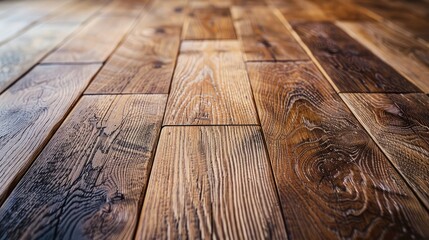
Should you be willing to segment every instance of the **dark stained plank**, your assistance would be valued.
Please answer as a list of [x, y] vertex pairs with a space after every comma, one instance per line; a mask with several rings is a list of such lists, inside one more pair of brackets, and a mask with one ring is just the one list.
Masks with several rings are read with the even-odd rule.
[[235, 124], [258, 124], [256, 111], [253, 104], [251, 90], [238, 41], [190, 41], [182, 43], [181, 52], [179, 56], [172, 83], [172, 87], [168, 103], [164, 121], [164, 125], [217, 125], [222, 124], [226, 125]]
[[314, 65], [309, 63], [247, 63], [254, 94], [274, 173], [290, 238], [297, 239], [424, 239], [429, 237], [429, 216], [426, 210], [386, 158]]
[[25, 172], [50, 136], [55, 130], [61, 122], [65, 115], [76, 101], [97, 71], [101, 65], [71, 66], [55, 66], [38, 66], [35, 68], [12, 87], [0, 95], [0, 204], [16, 182]]
[[34, 238], [51, 239], [131, 239], [137, 226], [139, 209], [149, 175], [153, 151], [160, 129], [166, 99], [165, 95], [129, 95], [125, 96], [85, 96], [69, 116], [11, 194], [0, 210], [0, 226], [1, 238], [16, 239]]
[[259, 6], [254, 7], [233, 7], [231, 10], [237, 34], [241, 41], [246, 61], [271, 61], [294, 60], [299, 60], [308, 59], [307, 55], [293, 37], [283, 24], [274, 14], [270, 8]]
[[0, 46], [0, 93], [2, 92], [32, 67], [47, 54], [52, 50], [77, 28], [77, 24], [59, 24], [51, 23], [49, 24], [42, 24], [33, 28], [16, 38]]
[[208, 6], [209, 7], [195, 7], [188, 15], [188, 17], [185, 23], [184, 34], [183, 39], [188, 40], [201, 40], [224, 39], [235, 39], [236, 36], [229, 8], [212, 7]]
[[142, 211], [141, 218], [136, 239], [283, 239], [287, 236], [278, 201], [271, 171], [259, 127], [242, 126], [214, 127], [165, 127], [162, 131]]
[[[179, 25], [180, 19], [183, 25], [184, 16], [183, 5], [177, 4], [170, 6], [164, 5], [157, 2], [145, 15], [131, 33], [109, 59], [99, 74], [86, 91], [88, 93], [168, 93], [180, 44], [181, 26], [173, 26], [175, 24]], [[172, 16], [167, 19], [175, 20], [175, 22], [167, 22], [166, 16]]]
[[110, 17], [100, 16], [95, 18], [94, 18], [77, 33], [65, 43], [43, 60], [43, 63], [74, 63], [78, 62], [80, 63], [103, 62], [107, 59], [128, 31], [135, 20], [135, 17]]
[[380, 23], [371, 23], [367, 22], [363, 23], [339, 22], [338, 25], [351, 36], [358, 40], [384, 61], [389, 64], [405, 76], [410, 81], [426, 93], [429, 93], [429, 47], [391, 28], [387, 27]]
[[429, 97], [423, 94], [342, 94], [341, 96], [362, 124], [376, 141], [386, 155], [413, 188], [429, 210], [429, 106]]
[[329, 77], [330, 80], [335, 86], [339, 92], [421, 92], [418, 88], [409, 82], [392, 68], [381, 60], [371, 52], [332, 23], [328, 22], [309, 22], [305, 23], [296, 23], [292, 26], [309, 49], [317, 62]]

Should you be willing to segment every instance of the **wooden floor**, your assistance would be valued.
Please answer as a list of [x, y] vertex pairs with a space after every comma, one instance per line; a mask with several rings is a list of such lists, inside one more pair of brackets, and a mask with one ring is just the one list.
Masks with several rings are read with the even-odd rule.
[[424, 0], [144, 0], [135, 1], [112, 0], [7, 0], [0, 3], [0, 239], [349, 239], [429, 239], [429, 72], [429, 2]]

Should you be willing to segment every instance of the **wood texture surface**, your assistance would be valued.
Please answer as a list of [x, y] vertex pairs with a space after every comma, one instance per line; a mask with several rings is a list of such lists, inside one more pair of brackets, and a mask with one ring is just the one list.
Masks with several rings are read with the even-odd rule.
[[95, 18], [71, 38], [55, 51], [42, 61], [45, 63], [83, 63], [104, 62], [114, 50], [128, 31], [135, 19], [135, 17], [107, 17], [101, 16]]
[[152, 95], [150, 96], [87, 96], [83, 98], [40, 155], [4, 204], [0, 211], [0, 225], [1, 239], [35, 238], [48, 239], [132, 239], [137, 223], [142, 194], [146, 186], [152, 159], [152, 154], [159, 132], [166, 99], [166, 95]]
[[12, 87], [0, 95], [0, 204], [19, 178], [23, 175], [52, 133], [56, 129], [71, 107], [76, 101], [100, 66], [101, 65], [88, 65], [86, 66], [38, 66]]
[[306, 0], [292, 0], [288, 1], [278, 0], [270, 0], [276, 5], [283, 15], [287, 20], [300, 21], [320, 21], [333, 20], [328, 16], [327, 16], [321, 8], [316, 4]]
[[226, 39], [235, 39], [236, 37], [233, 22], [231, 17], [229, 8], [209, 7], [198, 7], [191, 10], [186, 21], [184, 39], [187, 40], [203, 40]]
[[418, 88], [409, 82], [392, 68], [332, 23], [326, 22], [310, 22], [306, 23], [296, 23], [292, 25], [302, 40], [308, 47], [315, 58], [327, 74], [332, 82], [340, 92], [421, 92]]
[[259, 127], [221, 127], [165, 127], [162, 131], [143, 208], [137, 236], [138, 239], [188, 239], [283, 239], [287, 236], [278, 201], [270, 168]]
[[267, 7], [257, 6], [255, 7], [233, 7], [231, 11], [237, 33], [241, 41], [246, 61], [271, 61], [294, 60], [299, 60], [308, 59], [308, 57], [283, 24], [273, 13], [271, 9]]
[[423, 94], [407, 94], [403, 95], [395, 94], [345, 94], [341, 96], [362, 124], [373, 137], [383, 151], [416, 192], [429, 210], [429, 113], [429, 97]]
[[45, 22], [70, 23], [81, 23], [86, 21], [90, 18], [98, 13], [103, 7], [103, 0], [93, 0], [91, 1], [75, 1], [68, 4], [62, 7], [44, 21]]
[[16, 38], [14, 40], [0, 46], [0, 93], [2, 92], [32, 67], [66, 38], [70, 34], [76, 29], [77, 25], [71, 24], [63, 25], [65, 24], [42, 24], [30, 30]]
[[360, 6], [355, 4], [350, 1], [334, 0], [327, 1], [323, 0], [310, 0], [315, 4], [323, 11], [326, 16], [329, 16], [330, 20], [334, 21], [338, 20], [349, 21], [369, 21], [373, 20], [372, 15], [368, 15], [368, 11]]
[[174, 74], [171, 91], [168, 102], [164, 121], [164, 125], [184, 125], [257, 124], [257, 115], [252, 100], [252, 94], [241, 53], [238, 49], [240, 48], [238, 41], [193, 41], [183, 43], [180, 56], [178, 58], [177, 66]]
[[423, 239], [429, 237], [429, 216], [426, 210], [359, 123], [312, 63], [248, 63], [248, 68], [257, 107], [260, 114], [261, 122], [278, 188], [289, 236], [292, 239], [374, 239], [385, 238], [389, 239], [402, 238], [408, 239], [419, 238]]
[[358, 40], [384, 61], [393, 66], [396, 70], [404, 75], [410, 81], [426, 93], [429, 93], [429, 47], [391, 28], [384, 26], [379, 23], [361, 23], [341, 22], [337, 24], [351, 36]]

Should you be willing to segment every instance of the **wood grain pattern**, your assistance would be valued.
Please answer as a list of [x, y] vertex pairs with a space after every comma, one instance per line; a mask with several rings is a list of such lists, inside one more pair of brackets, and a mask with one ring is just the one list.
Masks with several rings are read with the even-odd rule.
[[161, 27], [159, 26], [167, 27], [182, 27], [188, 10], [187, 4], [187, 0], [155, 0], [151, 2], [150, 6], [145, 8], [142, 19], [139, 21], [138, 26], [145, 27]]
[[332, 82], [340, 92], [421, 92], [418, 88], [409, 82], [392, 68], [332, 23], [326, 22], [310, 22], [306, 23], [294, 23], [293, 27], [310, 50], [315, 58], [327, 74]]
[[147, 182], [152, 159], [152, 154], [159, 132], [166, 99], [165, 95], [141, 96], [85, 96], [58, 131], [9, 197], [0, 210], [0, 239], [36, 238], [47, 239], [131, 239], [136, 228], [141, 197]]
[[171, 92], [168, 103], [164, 121], [164, 125], [176, 125], [251, 124], [258, 124], [256, 111], [253, 105], [251, 90], [241, 52], [236, 50], [226, 51], [220, 49], [240, 49], [238, 41], [196, 41], [194, 42], [185, 42], [182, 46], [173, 79]]
[[4, 91], [9, 86], [31, 68], [47, 54], [51, 51], [76, 29], [77, 24], [42, 24], [28, 31], [11, 41], [0, 46], [0, 93]]
[[88, 65], [84, 66], [38, 66], [12, 87], [0, 95], [0, 205], [15, 183], [24, 173], [35, 157], [53, 132], [80, 95], [100, 66], [101, 65]]
[[322, 0], [310, 0], [314, 3], [323, 11], [326, 16], [329, 16], [332, 21], [340, 20], [345, 21], [369, 21], [374, 20], [372, 15], [367, 10], [363, 8], [358, 5], [354, 4], [350, 1], [332, 0], [328, 1]]
[[68, 23], [83, 23], [96, 14], [97, 14], [102, 7], [103, 0], [94, 0], [90, 1], [73, 1], [72, 3], [68, 4], [57, 11], [51, 16], [47, 18], [44, 22]]
[[368, 135], [345, 105], [312, 63], [248, 63], [248, 69], [260, 118], [277, 184], [289, 236], [293, 239], [393, 239], [401, 238], [412, 239], [427, 238], [429, 234], [429, 216], [426, 210]]
[[[95, 18], [59, 48], [42, 61], [45, 63], [78, 63], [104, 62], [113, 51], [122, 39], [129, 29], [134, 21], [136, 17], [107, 17], [101, 16]], [[95, 44], [89, 44], [91, 43], [97, 43]]]
[[101, 10], [101, 14], [103, 15], [110, 16], [120, 16], [137, 17], [144, 9], [148, 0], [116, 0], [106, 4], [106, 6]]
[[233, 7], [231, 10], [237, 34], [241, 41], [246, 61], [271, 61], [294, 60], [299, 60], [308, 59], [308, 57], [295, 40], [291, 34], [277, 17], [273, 13], [271, 9], [267, 7], [258, 6], [256, 7]]
[[366, 129], [370, 133], [386, 155], [413, 188], [429, 210], [429, 115], [428, 111], [429, 107], [429, 97], [423, 94], [408, 94], [404, 95], [396, 94], [345, 94], [341, 96]]
[[191, 12], [189, 13], [186, 21], [186, 25], [183, 39], [188, 40], [202, 40], [225, 39], [235, 39], [236, 36], [229, 8], [209, 7], [201, 7], [197, 8], [193, 8]]
[[287, 236], [281, 214], [272, 176], [259, 127], [240, 126], [232, 127], [168, 127], [163, 129], [161, 135], [143, 208], [137, 236], [138, 239], [253, 239], [283, 239]]
[[423, 44], [391, 28], [383, 26], [383, 24], [377, 23], [362, 23], [340, 22], [336, 24], [339, 26], [350, 35], [362, 43], [384, 61], [392, 66], [409, 80], [426, 93], [429, 93], [429, 48]]
[[287, 20], [298, 21], [321, 21], [332, 20], [331, 16], [327, 16], [321, 8], [316, 4], [306, 0], [292, 0], [288, 1], [278, 0], [270, 0], [275, 4], [283, 15]]

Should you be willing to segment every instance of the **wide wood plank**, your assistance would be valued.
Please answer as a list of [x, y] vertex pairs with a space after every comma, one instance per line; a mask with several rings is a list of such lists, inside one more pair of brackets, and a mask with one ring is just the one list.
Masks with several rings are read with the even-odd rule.
[[300, 21], [321, 21], [332, 20], [332, 17], [326, 15], [324, 11], [316, 4], [306, 0], [291, 0], [287, 1], [279, 0], [270, 0], [273, 4], [277, 6], [280, 11], [287, 20]]
[[311, 52], [314, 58], [324, 71], [339, 92], [421, 92], [418, 88], [409, 82], [392, 68], [381, 60], [370, 51], [364, 47], [332, 23], [326, 22], [308, 22], [306, 23], [294, 23], [293, 27], [307, 46]]
[[[180, 44], [181, 26], [174, 26], [174, 24], [179, 24], [179, 20], [183, 23], [185, 12], [179, 7], [185, 7], [181, 4], [173, 4], [170, 6], [156, 2], [147, 12], [143, 18], [110, 58], [85, 93], [93, 94], [94, 93], [168, 93]], [[167, 22], [164, 16], [172, 16], [176, 22]]]
[[330, 20], [334, 21], [338, 20], [347, 21], [370, 21], [375, 19], [373, 18], [379, 19], [379, 17], [373, 14], [367, 10], [349, 1], [335, 0], [326, 1], [324, 0], [310, 0], [315, 4], [323, 11], [326, 16], [329, 16]]
[[209, 7], [195, 7], [188, 15], [185, 26], [184, 35], [183, 39], [188, 40], [200, 40], [223, 39], [235, 39], [236, 36], [229, 8], [225, 8], [215, 7], [207, 6]]
[[192, 41], [183, 43], [181, 49], [173, 79], [171, 92], [168, 103], [164, 121], [164, 125], [179, 125], [248, 124], [258, 124], [257, 115], [252, 100], [252, 94], [245, 67], [242, 57], [238, 41]]
[[0, 95], [0, 204], [16, 182], [25, 172], [50, 136], [53, 132], [88, 84], [90, 80], [100, 67], [100, 65], [87, 65], [85, 66], [38, 66], [12, 87]]
[[4, 91], [9, 86], [31, 68], [47, 54], [51, 51], [76, 29], [77, 24], [54, 24], [43, 24], [33, 28], [13, 40], [6, 43], [0, 46], [0, 93]]
[[283, 239], [287, 237], [284, 223], [282, 219], [271, 171], [259, 127], [230, 127], [165, 127], [162, 131], [144, 203], [137, 235], [138, 239], [239, 239]]
[[309, 63], [248, 63], [249, 73], [275, 177], [290, 238], [295, 239], [391, 239], [403, 238], [408, 239], [429, 238], [429, 217], [427, 211], [362, 127], [314, 65]]
[[102, 9], [104, 0], [93, 0], [91, 1], [74, 1], [68, 4], [57, 11], [45, 20], [44, 22], [49, 22], [70, 23], [81, 23], [86, 21], [93, 16], [98, 13], [100, 9]]
[[246, 61], [271, 61], [294, 60], [299, 60], [308, 59], [307, 55], [293, 37], [283, 24], [274, 14], [271, 9], [267, 7], [258, 6], [256, 7], [234, 7], [231, 9], [237, 34], [241, 41]]
[[132, 239], [137, 224], [142, 194], [146, 187], [152, 160], [152, 154], [161, 125], [161, 121], [166, 101], [166, 95], [136, 96], [84, 96], [17, 186], [0, 210], [0, 230], [2, 237], [13, 239], [37, 238], [44, 239]]
[[95, 18], [59, 48], [42, 61], [45, 63], [78, 63], [104, 62], [114, 50], [132, 25], [136, 17], [109, 17], [101, 16]]
[[338, 25], [351, 36], [358, 40], [384, 61], [392, 66], [409, 80], [426, 93], [429, 93], [429, 48], [423, 44], [391, 28], [387, 27], [380, 23], [362, 23], [340, 22], [336, 24]]
[[343, 94], [342, 97], [347, 104], [363, 125], [375, 140], [393, 164], [405, 178], [417, 193], [429, 210], [429, 111], [429, 97], [423, 94], [408, 94], [404, 95], [396, 94]]

